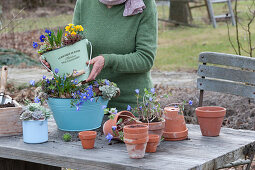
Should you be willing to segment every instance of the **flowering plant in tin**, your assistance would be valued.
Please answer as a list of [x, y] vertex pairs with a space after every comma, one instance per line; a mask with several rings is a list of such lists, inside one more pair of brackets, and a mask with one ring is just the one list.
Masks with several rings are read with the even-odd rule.
[[46, 29], [44, 33], [39, 38], [40, 42], [33, 42], [32, 46], [36, 49], [39, 48], [38, 51], [39, 54], [42, 54], [46, 52], [50, 51], [66, 46], [71, 45], [85, 38], [84, 33], [83, 35], [84, 28], [80, 25], [69, 24], [63, 29], [58, 29], [58, 31], [56, 32]]
[[78, 110], [83, 103], [87, 101], [91, 101], [91, 102], [95, 100], [97, 101], [98, 97], [101, 97], [106, 100], [110, 100], [111, 98], [116, 97], [119, 95], [120, 91], [116, 84], [105, 79], [101, 80], [94, 81], [86, 83], [83, 84], [78, 82], [78, 81], [75, 77], [69, 76], [59, 76], [57, 75], [58, 71], [56, 68], [55, 73], [56, 73], [53, 78], [48, 78], [44, 75], [43, 78], [39, 83], [40, 87], [37, 91], [37, 97], [34, 99], [39, 102], [48, 98], [48, 97], [55, 98], [70, 98], [72, 99], [71, 104], [71, 106], [75, 106]]

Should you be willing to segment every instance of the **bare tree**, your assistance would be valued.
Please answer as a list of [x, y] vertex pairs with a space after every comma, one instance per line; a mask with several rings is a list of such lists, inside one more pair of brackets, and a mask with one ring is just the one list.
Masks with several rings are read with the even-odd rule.
[[[255, 18], [255, 0], [252, 0], [252, 4], [249, 6], [248, 7], [248, 12], [246, 12], [246, 17], [248, 18], [248, 22], [247, 23], [243, 23], [239, 20], [238, 13], [237, 8], [238, 10], [238, 2], [239, 1], [235, 0], [235, 4], [234, 11], [236, 21], [235, 32], [235, 36], [236, 46], [235, 44], [231, 38], [230, 33], [229, 23], [227, 22], [228, 35], [228, 39], [232, 47], [237, 55], [242, 55], [242, 53], [244, 53], [249, 56], [252, 57], [253, 57], [253, 52], [255, 48], [253, 45], [254, 44], [252, 40], [251, 24], [252, 24]], [[242, 29], [245, 35], [247, 35], [247, 41], [246, 43], [242, 43], [240, 40], [240, 39], [242, 35], [240, 33], [240, 28]]]

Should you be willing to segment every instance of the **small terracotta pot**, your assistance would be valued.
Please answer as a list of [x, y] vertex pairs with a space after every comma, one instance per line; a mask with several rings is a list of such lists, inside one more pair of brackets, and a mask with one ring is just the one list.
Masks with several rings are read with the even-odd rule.
[[95, 141], [96, 135], [97, 137], [97, 132], [95, 131], [83, 131], [79, 133], [79, 137], [82, 143], [83, 148], [86, 149], [90, 149], [94, 148]]
[[[111, 119], [107, 120], [104, 124], [103, 127], [103, 131], [105, 136], [109, 134], [110, 133], [115, 139], [119, 139], [118, 136], [118, 128], [116, 131], [117, 136], [113, 133], [112, 128], [112, 126], [116, 126], [118, 121], [120, 120], [118, 119], [122, 119], [123, 121], [123, 122], [128, 119], [129, 119], [129, 117], [135, 118], [135, 117], [131, 112], [127, 111], [120, 111], [122, 112], [118, 112], [115, 116], [113, 120]], [[129, 125], [136, 124], [136, 122], [134, 121], [129, 121], [124, 125]], [[121, 129], [120, 129], [121, 131], [123, 130]]]
[[142, 158], [144, 157], [147, 144], [147, 143], [149, 139], [148, 134], [148, 126], [141, 124], [136, 124], [134, 125], [130, 125], [124, 126], [123, 130], [124, 134], [124, 141], [126, 145], [127, 150], [130, 157], [131, 158]]
[[179, 112], [179, 108], [171, 107], [168, 107], [164, 108], [164, 115], [166, 122], [166, 123], [163, 136], [165, 141], [177, 141], [186, 139], [188, 136], [188, 130], [186, 126], [185, 120], [183, 115], [178, 114]]
[[159, 142], [160, 139], [158, 135], [156, 135], [150, 134], [149, 136], [149, 140], [147, 144], [146, 151], [147, 153], [151, 153], [156, 152], [157, 146]]
[[203, 107], [199, 107], [195, 109], [198, 120], [199, 126], [200, 124], [200, 129], [202, 133], [203, 136], [211, 136], [211, 137], [215, 136], [219, 136], [220, 131], [223, 120], [226, 113], [226, 109], [222, 107], [212, 106], [207, 106]]
[[[148, 125], [149, 129], [149, 134], [153, 134], [158, 135], [161, 140], [161, 136], [162, 137], [164, 131], [165, 125], [165, 118], [164, 120], [160, 122], [144, 123], [142, 124], [147, 125]], [[160, 144], [160, 140], [159, 139], [158, 145]]]

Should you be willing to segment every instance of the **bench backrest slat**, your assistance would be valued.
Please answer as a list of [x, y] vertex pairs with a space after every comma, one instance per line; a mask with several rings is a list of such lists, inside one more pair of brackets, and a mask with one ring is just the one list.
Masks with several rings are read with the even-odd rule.
[[224, 81], [208, 79], [198, 78], [197, 81], [197, 85], [198, 89], [203, 90], [219, 92], [225, 93], [232, 94], [245, 97], [254, 98], [255, 98], [255, 86], [250, 86], [236, 83]]
[[198, 76], [203, 77], [207, 77], [221, 79], [233, 81], [246, 83], [253, 84], [255, 85], [255, 72], [245, 71], [232, 69], [219, 67], [214, 66], [200, 65], [199, 64], [198, 72]]
[[199, 58], [199, 62], [205, 63], [216, 64], [222, 65], [235, 67], [247, 69], [255, 70], [255, 58], [248, 57], [235, 55], [231, 54], [218, 53], [212, 52], [202, 52], [204, 53], [200, 53]]
[[202, 52], [199, 56], [199, 60], [202, 64], [199, 67], [197, 73], [199, 77], [197, 80], [197, 88], [200, 89], [199, 106], [203, 106], [203, 97], [204, 91], [211, 91], [224, 93], [236, 95], [255, 99], [255, 58], [248, 57], [230, 54], [219, 53], [213, 52]]

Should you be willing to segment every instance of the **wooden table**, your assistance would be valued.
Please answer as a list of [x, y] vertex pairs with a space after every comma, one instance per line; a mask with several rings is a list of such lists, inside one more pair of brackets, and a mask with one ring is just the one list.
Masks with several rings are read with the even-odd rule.
[[[165, 170], [163, 169], [174, 170], [196, 169], [207, 170], [216, 169], [223, 166], [223, 165], [244, 157], [243, 151], [246, 146], [255, 144], [255, 131], [241, 130], [237, 130], [226, 128], [222, 128], [220, 137], [206, 137], [202, 136], [198, 125], [188, 125], [189, 131], [189, 140], [175, 142], [163, 141], [159, 147], [156, 153], [146, 154], [144, 159], [130, 159], [127, 152], [124, 144], [116, 142], [108, 146], [108, 142], [103, 135], [99, 132], [94, 149], [90, 150], [83, 150], [80, 141], [75, 141], [66, 143], [61, 140], [61, 137], [64, 132], [58, 130], [54, 122], [50, 120], [49, 125], [49, 140], [47, 143], [39, 144], [27, 144], [23, 143], [22, 136], [4, 137], [0, 137], [0, 170], [4, 167], [17, 166], [19, 170], [28, 170], [29, 168], [22, 168], [20, 167], [27, 163], [31, 170], [37, 166], [36, 170], [40, 169], [45, 170], [61, 169], [57, 167], [63, 167], [77, 169], [158, 169]], [[33, 163], [24, 162], [22, 161], [28, 161]], [[8, 170], [8, 168], [3, 169]]]

